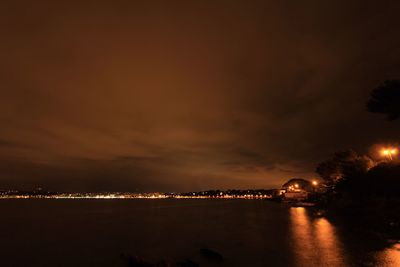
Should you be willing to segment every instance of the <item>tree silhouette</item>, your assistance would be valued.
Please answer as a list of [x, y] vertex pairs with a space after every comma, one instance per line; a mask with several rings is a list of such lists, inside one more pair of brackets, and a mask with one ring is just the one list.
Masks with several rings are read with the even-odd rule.
[[337, 184], [346, 180], [351, 179], [357, 179], [363, 177], [367, 172], [374, 164], [370, 158], [366, 156], [362, 156], [358, 155], [355, 151], [351, 150], [346, 150], [344, 151], [340, 151], [335, 153], [331, 159], [322, 162], [317, 165], [316, 171], [324, 180], [326, 184], [331, 185]]
[[374, 113], [381, 113], [386, 114], [388, 120], [394, 120], [400, 118], [400, 80], [386, 80], [384, 83], [373, 90], [370, 95], [370, 98], [367, 103], [367, 111]]

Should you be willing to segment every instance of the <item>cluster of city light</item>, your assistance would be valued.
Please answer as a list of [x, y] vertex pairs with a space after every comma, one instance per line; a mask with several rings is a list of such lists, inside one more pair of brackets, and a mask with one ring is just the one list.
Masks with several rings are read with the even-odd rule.
[[269, 199], [273, 197], [270, 195], [254, 195], [248, 194], [246, 195], [224, 195], [212, 196], [192, 195], [193, 196], [187, 195], [176, 195], [170, 198], [185, 199], [208, 199], [213, 198], [232, 199]]
[[166, 198], [169, 196], [162, 194], [148, 194], [144, 195], [128, 194], [57, 194], [53, 195], [0, 195], [0, 198], [15, 199], [26, 199], [30, 198], [41, 199], [157, 199]]
[[291, 191], [298, 190], [300, 186], [298, 185], [300, 184], [295, 183], [294, 185], [290, 185], [288, 188], [290, 192]]
[[272, 197], [271, 195], [254, 195], [250, 194], [242, 195], [229, 195], [225, 194], [214, 196], [190, 195], [183, 195], [175, 194], [177, 195], [157, 194], [148, 194], [144, 195], [128, 194], [102, 194], [98, 195], [92, 194], [85, 195], [75, 194], [61, 194], [57, 195], [0, 195], [0, 199], [27, 199], [32, 198], [39, 199], [164, 199], [168, 198], [187, 199], [205, 199], [210, 198], [239, 199], [268, 199]]
[[[297, 183], [290, 185], [288, 188], [289, 191], [299, 191], [300, 189], [300, 185]], [[318, 186], [318, 181], [316, 180], [312, 180], [311, 184], [315, 187]]]

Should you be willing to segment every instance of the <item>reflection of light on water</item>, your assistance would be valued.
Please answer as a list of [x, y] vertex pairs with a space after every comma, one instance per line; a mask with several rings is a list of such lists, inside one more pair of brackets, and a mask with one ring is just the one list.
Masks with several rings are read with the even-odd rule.
[[323, 218], [313, 220], [308, 216], [307, 211], [303, 208], [290, 208], [290, 215], [292, 223], [291, 228], [294, 247], [294, 251], [296, 256], [295, 262], [297, 266], [346, 266], [343, 257], [342, 250], [337, 238], [333, 225]]
[[[311, 224], [309, 219], [304, 208], [300, 207], [301, 208], [291, 208], [290, 211], [291, 219], [292, 223], [291, 228], [293, 236], [294, 251], [296, 255], [295, 261], [298, 266], [310, 266], [310, 263], [316, 258], [315, 249], [315, 245], [312, 238], [311, 228]], [[318, 265], [315, 262], [314, 265]]]
[[342, 249], [339, 242], [338, 242], [334, 227], [329, 221], [324, 218], [320, 218], [316, 220], [315, 219], [314, 224], [316, 228], [316, 237], [318, 241], [317, 243], [319, 247], [320, 253], [320, 257], [322, 257], [327, 266], [341, 266], [345, 265], [342, 252]]
[[400, 244], [398, 243], [391, 247], [384, 250], [385, 251], [380, 252], [376, 255], [376, 259], [382, 267], [396, 267], [400, 266]]

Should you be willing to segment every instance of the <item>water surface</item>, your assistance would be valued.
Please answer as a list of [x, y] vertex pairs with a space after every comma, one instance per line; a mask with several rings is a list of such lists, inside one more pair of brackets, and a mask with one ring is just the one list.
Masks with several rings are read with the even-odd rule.
[[[152, 262], [157, 262], [163, 259], [172, 262], [190, 259], [202, 266], [377, 266], [400, 267], [400, 246], [396, 244], [385, 248], [376, 245], [373, 237], [358, 228], [341, 223], [334, 223], [323, 217], [314, 216], [309, 210], [302, 208], [293, 208], [283, 205], [262, 200], [183, 199], [131, 200], [0, 200], [1, 217], [0, 222], [0, 246], [1, 266], [127, 266], [127, 262], [121, 259], [121, 254], [137, 255]], [[219, 252], [224, 258], [224, 262], [218, 264], [203, 258], [198, 251], [202, 248], [208, 248]]]

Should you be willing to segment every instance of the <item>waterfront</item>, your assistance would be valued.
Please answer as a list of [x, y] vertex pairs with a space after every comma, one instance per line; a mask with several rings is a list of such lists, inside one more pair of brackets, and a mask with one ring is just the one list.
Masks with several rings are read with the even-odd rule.
[[216, 266], [198, 253], [200, 249], [207, 248], [217, 251], [225, 258], [220, 266], [400, 266], [400, 252], [397, 243], [385, 248], [378, 245], [374, 235], [364, 231], [362, 227], [350, 226], [340, 222], [334, 223], [323, 217], [314, 216], [309, 210], [302, 208], [292, 208], [285, 205], [262, 200], [216, 199], [148, 199], [114, 200], [18, 199], [5, 199], [0, 201], [1, 218], [0, 225], [1, 245], [0, 250], [2, 266], [128, 266], [120, 255], [136, 255], [152, 262], [164, 261], [175, 262], [189, 259], [203, 266]]

